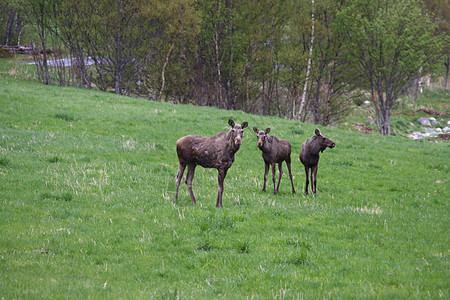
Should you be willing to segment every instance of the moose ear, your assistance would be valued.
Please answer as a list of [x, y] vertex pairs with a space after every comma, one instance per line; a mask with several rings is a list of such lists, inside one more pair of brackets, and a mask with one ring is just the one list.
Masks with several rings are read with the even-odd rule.
[[270, 132], [270, 128], [268, 128], [265, 130], [265, 134], [268, 134]]
[[253, 131], [256, 133], [260, 132], [259, 131], [257, 127], [253, 127]]
[[317, 127], [315, 130], [315, 134], [319, 136], [321, 135], [321, 133], [319, 129]]
[[248, 128], [248, 122], [243, 122], [241, 125], [242, 129], [246, 128], [247, 126]]
[[231, 119], [229, 119], [228, 124], [232, 127], [236, 126], [235, 125], [235, 122]]

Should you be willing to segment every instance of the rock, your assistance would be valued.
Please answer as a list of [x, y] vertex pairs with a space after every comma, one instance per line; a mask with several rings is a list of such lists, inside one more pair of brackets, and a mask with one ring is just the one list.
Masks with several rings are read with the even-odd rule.
[[432, 124], [436, 126], [440, 126], [440, 122], [435, 119], [436, 118], [430, 117], [429, 119], [431, 123]]
[[423, 138], [423, 134], [420, 132], [413, 132], [413, 133], [409, 135], [409, 139], [410, 138], [414, 140], [417, 140]]
[[420, 118], [417, 120], [421, 125], [426, 126], [431, 126], [431, 122], [430, 121], [428, 118], [422, 118], [424, 117]]

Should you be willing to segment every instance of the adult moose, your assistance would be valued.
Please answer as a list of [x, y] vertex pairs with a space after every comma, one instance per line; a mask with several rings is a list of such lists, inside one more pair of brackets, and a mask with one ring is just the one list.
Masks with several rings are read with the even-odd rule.
[[199, 165], [205, 168], [216, 168], [218, 171], [218, 194], [216, 207], [222, 207], [223, 183], [228, 170], [232, 165], [234, 161], [234, 156], [241, 146], [242, 142], [243, 129], [247, 127], [248, 123], [237, 124], [231, 119], [227, 122], [232, 128], [227, 132], [222, 132], [212, 137], [206, 137], [193, 135], [189, 135], [181, 138], [177, 141], [176, 145], [179, 162], [179, 170], [176, 179], [176, 189], [175, 200], [177, 202], [179, 185], [182, 179], [185, 168], [188, 167], [186, 181], [193, 204], [197, 204], [192, 189], [192, 183], [196, 166]]
[[323, 152], [327, 147], [331, 148], [335, 148], [335, 143], [323, 135], [322, 134], [319, 129], [315, 128], [315, 135], [309, 139], [306, 140], [302, 146], [300, 154], [300, 159], [305, 168], [306, 177], [305, 194], [308, 194], [309, 175], [309, 171], [311, 168], [311, 186], [312, 194], [316, 194], [316, 190], [317, 180], [316, 178], [318, 169], [318, 165], [320, 157], [320, 153], [318, 152]]
[[[292, 174], [291, 169], [291, 145], [288, 140], [283, 139], [279, 139], [273, 135], [270, 136], [266, 135], [270, 132], [270, 128], [268, 128], [264, 131], [260, 131], [257, 127], [254, 127], [253, 130], [257, 135], [257, 145], [262, 152], [262, 156], [265, 163], [265, 168], [264, 181], [263, 192], [267, 191], [266, 190], [266, 184], [269, 167], [270, 165], [272, 168], [272, 179], [274, 186], [274, 195], [278, 194], [281, 178], [283, 173], [282, 169], [282, 165], [283, 161], [287, 161], [286, 162], [288, 169], [292, 187], [292, 193], [295, 194]], [[275, 165], [278, 164], [279, 170], [279, 178], [277, 186], [275, 187], [276, 178], [276, 174]]]

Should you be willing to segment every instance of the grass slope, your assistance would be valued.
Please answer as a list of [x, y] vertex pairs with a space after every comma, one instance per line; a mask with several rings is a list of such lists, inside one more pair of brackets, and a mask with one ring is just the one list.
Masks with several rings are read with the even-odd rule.
[[[241, 112], [143, 101], [94, 91], [46, 86], [3, 78], [0, 83], [0, 298], [220, 298], [333, 298], [337, 297], [428, 298], [449, 297], [449, 147], [447, 143], [438, 144], [377, 135], [367, 135], [331, 128], [321, 128], [322, 132], [336, 142], [336, 148], [326, 150], [322, 155], [318, 176], [318, 196], [303, 196], [304, 174], [298, 156], [302, 143], [313, 134], [315, 126], [276, 118], [250, 115]], [[175, 143], [179, 137], [189, 134], [209, 136], [228, 129], [229, 117], [238, 122], [248, 121], [250, 128], [245, 130], [243, 144], [225, 181], [224, 208], [216, 209], [217, 171], [198, 167], [194, 181], [194, 189], [199, 205], [192, 205], [185, 183], [180, 188], [179, 201], [173, 204], [175, 176], [178, 168]], [[293, 169], [297, 195], [291, 195], [287, 173], [283, 176], [279, 196], [273, 196], [273, 187], [269, 183], [269, 193], [261, 193], [264, 166], [252, 126], [261, 128], [272, 127], [271, 133], [291, 141], [293, 148]]]

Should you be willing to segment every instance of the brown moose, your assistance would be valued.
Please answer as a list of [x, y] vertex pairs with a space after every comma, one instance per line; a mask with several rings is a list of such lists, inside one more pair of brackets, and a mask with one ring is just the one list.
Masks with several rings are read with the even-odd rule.
[[[273, 135], [270, 136], [266, 135], [270, 132], [270, 128], [268, 128], [264, 131], [259, 131], [257, 127], [254, 127], [253, 130], [257, 135], [257, 145], [262, 152], [262, 156], [265, 163], [265, 168], [264, 181], [263, 192], [266, 192], [266, 185], [268, 172], [271, 165], [272, 169], [272, 179], [274, 187], [274, 195], [278, 194], [281, 178], [283, 173], [282, 169], [282, 165], [283, 161], [287, 161], [286, 162], [288, 169], [292, 187], [292, 193], [295, 194], [292, 174], [291, 169], [291, 145], [288, 141], [284, 139], [280, 139]], [[276, 174], [275, 165], [278, 164], [279, 170], [279, 178], [277, 186], [275, 186], [276, 178]]]
[[335, 148], [335, 143], [331, 140], [321, 134], [320, 130], [316, 128], [315, 131], [315, 135], [309, 139], [306, 140], [302, 146], [300, 154], [300, 159], [305, 169], [306, 177], [305, 194], [308, 194], [309, 174], [309, 169], [311, 169], [311, 186], [312, 194], [316, 194], [316, 190], [317, 180], [316, 178], [318, 169], [318, 165], [320, 157], [320, 153], [318, 152], [323, 152], [327, 147], [331, 148]]
[[179, 170], [176, 179], [176, 187], [175, 202], [177, 199], [179, 186], [182, 179], [185, 168], [188, 167], [186, 181], [193, 204], [197, 204], [192, 189], [192, 183], [196, 166], [199, 165], [205, 168], [216, 168], [218, 171], [218, 195], [216, 205], [218, 207], [222, 207], [223, 183], [228, 170], [232, 165], [234, 161], [234, 155], [239, 149], [242, 143], [243, 129], [247, 127], [249, 123], [236, 124], [230, 119], [227, 123], [232, 127], [228, 133], [222, 132], [212, 137], [206, 137], [193, 135], [189, 135], [181, 138], [177, 141], [176, 145], [179, 162]]

